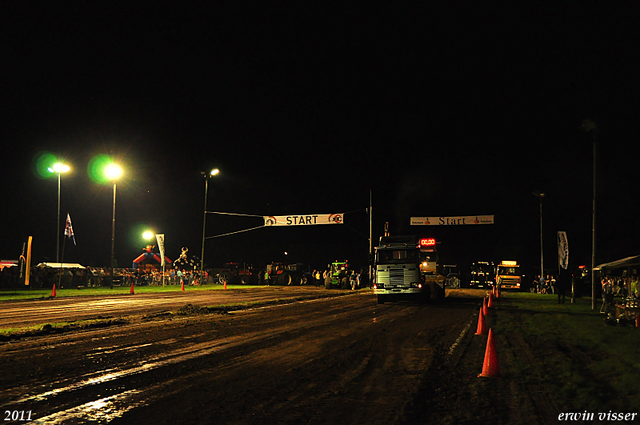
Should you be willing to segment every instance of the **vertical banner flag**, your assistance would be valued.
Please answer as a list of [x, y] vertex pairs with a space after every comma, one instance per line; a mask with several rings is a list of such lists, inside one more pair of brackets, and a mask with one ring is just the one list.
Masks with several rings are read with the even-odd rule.
[[335, 213], [333, 214], [320, 214], [300, 215], [278, 216], [263, 216], [264, 220], [265, 226], [292, 226], [309, 225], [332, 224], [344, 224], [343, 219], [343, 213]]
[[566, 270], [568, 267], [568, 261], [569, 255], [568, 242], [566, 232], [562, 231], [558, 231], [557, 234], [558, 253], [558, 257], [559, 267], [560, 267]]
[[64, 233], [65, 236], [72, 238], [74, 245], [76, 245], [76, 242], [74, 233], [71, 220], [69, 213], [67, 215]]
[[32, 240], [32, 236], [30, 236], [29, 235], [27, 245], [26, 259], [25, 286], [29, 286], [30, 282], [31, 262], [31, 256]]
[[164, 234], [156, 234], [156, 237], [158, 245], [160, 252], [161, 260], [161, 264], [164, 271], [165, 263], [165, 245]]

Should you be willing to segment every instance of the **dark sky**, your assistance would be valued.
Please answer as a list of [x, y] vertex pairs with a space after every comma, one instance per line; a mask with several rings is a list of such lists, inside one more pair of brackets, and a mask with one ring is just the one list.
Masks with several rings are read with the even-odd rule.
[[[57, 180], [38, 178], [33, 165], [40, 152], [47, 151], [70, 164], [74, 171], [62, 177], [62, 214], [71, 213], [78, 245], [65, 245], [65, 260], [106, 267], [110, 257], [112, 186], [93, 182], [86, 173], [90, 159], [108, 153], [126, 169], [117, 189], [116, 257], [120, 266], [129, 266], [145, 244], [139, 230], [148, 226], [166, 235], [168, 257], [176, 258], [183, 246], [200, 255], [204, 189], [201, 172], [218, 166], [222, 173], [209, 184], [209, 210], [264, 215], [348, 212], [344, 226], [260, 229], [237, 235], [207, 240], [207, 265], [235, 261], [263, 265], [269, 260], [304, 261], [318, 267], [341, 257], [364, 263], [367, 251], [369, 190], [373, 195], [375, 240], [387, 221], [393, 233], [417, 233], [438, 237], [445, 261], [464, 263], [474, 260], [512, 258], [535, 267], [539, 262], [539, 204], [532, 191], [546, 192], [544, 209], [546, 262], [555, 266], [555, 231], [568, 231], [571, 265], [590, 264], [592, 136], [579, 129], [586, 117], [598, 123], [598, 263], [639, 253], [637, 215], [639, 94], [637, 58], [638, 33], [630, 6], [578, 0], [550, 6], [472, 3], [412, 6], [376, 3], [355, 6], [224, 2], [0, 2], [3, 74], [2, 95], [2, 227], [0, 231], [0, 258], [17, 258], [28, 235], [34, 236], [34, 262], [55, 260]], [[410, 227], [408, 217], [472, 215], [494, 213], [496, 225], [469, 227]], [[208, 215], [207, 236], [262, 225], [261, 218]]]

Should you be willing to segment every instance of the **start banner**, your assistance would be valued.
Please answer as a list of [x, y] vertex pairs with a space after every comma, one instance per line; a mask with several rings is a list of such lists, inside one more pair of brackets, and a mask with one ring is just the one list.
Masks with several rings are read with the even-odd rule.
[[276, 216], [263, 216], [265, 226], [294, 226], [309, 225], [332, 224], [343, 224], [343, 213], [336, 213], [334, 214], [314, 214], [298, 215]]
[[489, 224], [494, 224], [494, 215], [481, 215], [477, 216], [463, 216], [441, 217], [411, 217], [410, 221], [410, 225], [466, 225]]

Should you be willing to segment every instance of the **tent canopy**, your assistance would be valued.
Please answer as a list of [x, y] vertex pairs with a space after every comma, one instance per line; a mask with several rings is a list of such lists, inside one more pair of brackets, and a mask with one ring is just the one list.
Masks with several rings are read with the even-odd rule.
[[78, 263], [61, 263], [49, 262], [45, 262], [43, 263], [39, 263], [37, 267], [50, 268], [73, 268], [84, 269], [86, 268]]
[[636, 255], [638, 256], [633, 256], [606, 263], [601, 264], [595, 267], [594, 270], [611, 269], [625, 268], [633, 266], [640, 266], [640, 255]]

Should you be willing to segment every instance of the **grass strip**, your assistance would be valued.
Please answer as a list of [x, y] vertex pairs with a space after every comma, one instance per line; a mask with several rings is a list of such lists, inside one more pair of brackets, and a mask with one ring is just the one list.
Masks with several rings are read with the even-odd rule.
[[[112, 288], [106, 287], [96, 287], [65, 289], [56, 289], [56, 297], [91, 296], [125, 295], [130, 294], [131, 286], [116, 286]], [[22, 289], [20, 290], [4, 290], [0, 291], [0, 301], [43, 299], [51, 298], [52, 289]], [[154, 286], [134, 286], [134, 290], [136, 294], [181, 292], [181, 285]], [[201, 291], [224, 290], [223, 285], [194, 285], [185, 287], [185, 291]], [[265, 286], [237, 285], [227, 285], [227, 290], [238, 289], [243, 289], [262, 288]]]
[[[556, 295], [521, 293], [506, 293], [499, 303], [495, 330], [499, 333], [522, 333], [542, 370], [536, 371], [557, 399], [557, 404], [567, 411], [580, 412], [640, 412], [640, 331], [631, 324], [624, 326], [610, 326], [605, 323], [604, 314], [599, 313], [600, 304], [592, 311], [590, 298], [577, 299], [573, 304], [568, 298], [564, 304], [558, 304]], [[528, 376], [532, 371], [532, 365], [519, 365], [519, 372]]]

